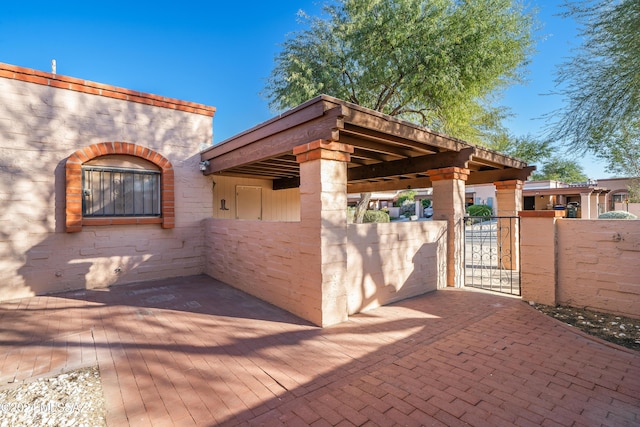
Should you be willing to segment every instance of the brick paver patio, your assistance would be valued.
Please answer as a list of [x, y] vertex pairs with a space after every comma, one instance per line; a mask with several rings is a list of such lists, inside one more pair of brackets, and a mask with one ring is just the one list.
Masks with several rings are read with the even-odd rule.
[[91, 290], [24, 299], [0, 304], [0, 386], [98, 363], [105, 393], [108, 426], [241, 425], [388, 426], [392, 425], [559, 426], [640, 425], [640, 354], [595, 340], [541, 314], [517, 299], [464, 290], [440, 291], [354, 316], [348, 322], [323, 330], [203, 275], [95, 291]]

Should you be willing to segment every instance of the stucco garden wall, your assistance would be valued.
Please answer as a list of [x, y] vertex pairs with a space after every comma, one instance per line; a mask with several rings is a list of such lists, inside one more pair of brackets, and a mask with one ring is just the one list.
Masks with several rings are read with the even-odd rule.
[[[320, 309], [322, 305], [321, 272], [321, 251], [317, 231], [301, 222], [278, 222], [207, 219], [207, 274], [244, 291], [313, 322], [322, 319]], [[348, 315], [424, 293], [446, 286], [446, 221], [348, 225], [347, 230], [347, 268], [344, 284], [348, 302]]]
[[[138, 281], [202, 273], [204, 269], [203, 219], [210, 216], [212, 210], [211, 181], [198, 171], [199, 150], [212, 143], [212, 108], [208, 115], [176, 109], [176, 103], [159, 97], [145, 98], [141, 94], [95, 83], [86, 86], [84, 81], [5, 65], [0, 70], [0, 240], [0, 300], [72, 289], [95, 288]], [[105, 226], [85, 226], [77, 233], [65, 233], [65, 159], [77, 150], [95, 143], [122, 141], [155, 150], [171, 162], [175, 176], [175, 228], [165, 230], [158, 224]], [[16, 79], [17, 74], [28, 81]], [[154, 102], [161, 106], [147, 105]]]
[[352, 224], [348, 225], [347, 244], [347, 286], [349, 314], [365, 311], [389, 303], [446, 287], [446, 221], [421, 221], [416, 222], [381, 223], [375, 224]]
[[565, 219], [557, 222], [558, 240], [558, 303], [579, 307], [588, 307], [593, 309], [636, 317], [640, 317], [640, 220], [573, 220]]
[[308, 320], [318, 318], [321, 297], [320, 276], [319, 264], [320, 260], [319, 246], [316, 239], [305, 239], [304, 230], [300, 222], [283, 222], [249, 221], [221, 219], [208, 219], [206, 223], [207, 245], [207, 259], [206, 274]]
[[[636, 317], [640, 316], [640, 220], [586, 220], [536, 216], [521, 218], [522, 288], [523, 300], [552, 305], [561, 304]], [[521, 215], [540, 215], [554, 212], [548, 211], [523, 211]]]

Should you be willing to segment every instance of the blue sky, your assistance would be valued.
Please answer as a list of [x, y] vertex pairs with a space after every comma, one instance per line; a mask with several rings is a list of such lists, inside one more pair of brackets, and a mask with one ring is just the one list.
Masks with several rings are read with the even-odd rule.
[[[318, 14], [320, 10], [317, 0], [228, 2], [195, 0], [179, 2], [115, 1], [103, 2], [71, 1], [45, 2], [4, 2], [0, 15], [0, 62], [47, 71], [51, 70], [51, 59], [57, 59], [57, 73], [140, 91], [216, 106], [217, 110], [214, 120], [214, 142], [219, 142], [273, 116], [266, 99], [261, 94], [267, 77], [273, 67], [273, 60], [287, 34], [300, 29], [296, 14], [301, 9], [310, 14]], [[549, 95], [554, 89], [554, 69], [578, 43], [573, 22], [556, 16], [561, 0], [532, 0], [539, 10], [539, 19], [544, 26], [539, 33], [538, 51], [529, 67], [529, 84], [510, 88], [502, 99], [502, 104], [510, 107], [515, 116], [506, 122], [513, 133], [538, 135], [546, 123], [540, 118], [561, 106], [561, 98]], [[582, 154], [576, 157], [590, 178], [608, 177], [603, 165]]]

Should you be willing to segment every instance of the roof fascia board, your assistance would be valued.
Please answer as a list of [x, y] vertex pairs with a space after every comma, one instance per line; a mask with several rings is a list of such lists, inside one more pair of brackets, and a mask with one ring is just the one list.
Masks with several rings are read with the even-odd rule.
[[201, 159], [210, 161], [206, 171], [206, 175], [219, 172], [239, 166], [292, 152], [294, 147], [320, 139], [331, 141], [337, 140], [337, 130], [341, 125], [342, 107], [335, 107], [322, 115], [276, 133], [267, 132], [263, 138], [256, 140], [252, 138], [245, 141], [237, 147], [229, 149], [221, 146], [220, 154], [217, 149], [201, 153]]

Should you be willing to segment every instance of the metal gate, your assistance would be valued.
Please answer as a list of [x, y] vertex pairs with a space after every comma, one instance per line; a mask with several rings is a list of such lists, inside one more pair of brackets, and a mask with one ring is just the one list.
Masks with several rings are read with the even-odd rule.
[[464, 217], [465, 241], [464, 249], [465, 255], [465, 286], [478, 288], [515, 295], [520, 295], [520, 253], [519, 246], [520, 226], [518, 217], [495, 217]]

